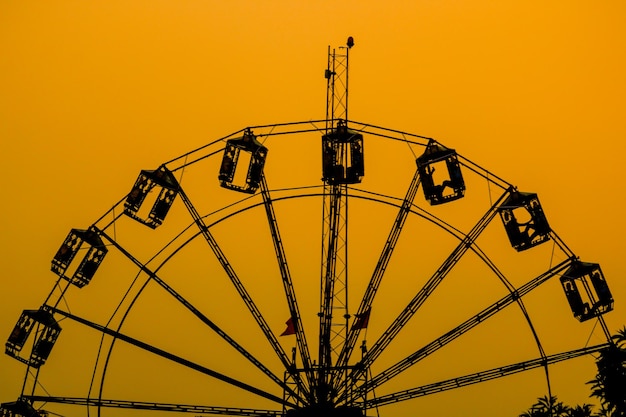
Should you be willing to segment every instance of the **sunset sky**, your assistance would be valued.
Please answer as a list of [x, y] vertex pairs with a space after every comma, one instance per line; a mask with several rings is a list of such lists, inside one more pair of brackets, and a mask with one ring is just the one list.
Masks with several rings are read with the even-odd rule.
[[[139, 173], [248, 126], [323, 119], [325, 115], [327, 48], [343, 46], [350, 35], [356, 42], [350, 53], [350, 119], [436, 139], [524, 191], [537, 192], [553, 229], [583, 261], [600, 263], [615, 299], [615, 310], [605, 316], [610, 332], [626, 326], [626, 267], [622, 258], [626, 231], [623, 153], [626, 149], [626, 3], [621, 0], [585, 1], [328, 1], [176, 0], [40, 1], [4, 0], [0, 5], [0, 139], [4, 158], [1, 218], [0, 336], [7, 338], [23, 309], [38, 309], [56, 282], [49, 263], [71, 228], [86, 228], [127, 194]], [[447, 415], [517, 416], [547, 391], [540, 377], [502, 385], [502, 400], [492, 399], [482, 389], [463, 394], [415, 400], [396, 410], [381, 408], [380, 416]], [[574, 360], [561, 375], [557, 370], [552, 392], [568, 405], [594, 403], [584, 383], [594, 377], [593, 357]], [[0, 402], [16, 401], [21, 389], [25, 366], [4, 354], [0, 358]], [[458, 356], [470, 360], [502, 332], [504, 339], [529, 341], [528, 329], [518, 332], [505, 320], [488, 334], [458, 346]], [[569, 326], [581, 326], [573, 345], [601, 343], [601, 331], [571, 317], [566, 327], [556, 322], [543, 330], [567, 341]], [[78, 351], [60, 356], [53, 370], [78, 367], [81, 348], [89, 343], [67, 326], [61, 336], [66, 344], [76, 341]], [[294, 145], [287, 153], [274, 152], [269, 155], [292, 155], [290, 170], [317, 163], [319, 155], [310, 155]], [[430, 367], [434, 381], [464, 374], [451, 359]], [[287, 316], [277, 309], [269, 314], [278, 335]], [[73, 295], [86, 304], [100, 299], [91, 289]], [[503, 365], [525, 359], [524, 351], [502, 356]], [[296, 224], [296, 213], [285, 210], [284, 227]], [[151, 399], [178, 400], [154, 390]], [[394, 165], [393, 149], [378, 153]], [[378, 257], [380, 240], [366, 257]], [[66, 395], [63, 389], [50, 386], [51, 395]], [[219, 303], [219, 289], [205, 288]], [[475, 285], [468, 294], [478, 297], [483, 289]], [[287, 168], [271, 172], [288, 177], [291, 173]], [[310, 302], [318, 303], [318, 292], [313, 291]], [[393, 189], [397, 178], [384, 178]], [[181, 385], [194, 379], [181, 374]], [[454, 301], [440, 301], [454, 311]], [[399, 190], [413, 174], [408, 170]], [[149, 246], [150, 238], [134, 237]], [[194, 268], [182, 262], [171, 267]], [[259, 252], [272, 255], [270, 245]], [[550, 300], [537, 300], [536, 305], [550, 304]], [[560, 293], [559, 308], [567, 308]], [[185, 322], [171, 326], [184, 330]], [[147, 370], [150, 364], [133, 364]], [[111, 278], [122, 272], [109, 270]], [[131, 394], [134, 388], [118, 387]]]

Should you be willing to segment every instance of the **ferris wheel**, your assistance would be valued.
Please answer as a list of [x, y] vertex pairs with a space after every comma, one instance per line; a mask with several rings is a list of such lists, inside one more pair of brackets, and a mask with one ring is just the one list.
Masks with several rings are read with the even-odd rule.
[[[17, 400], [0, 405], [0, 417], [55, 415], [159, 415], [164, 412], [241, 416], [337, 416], [394, 415], [393, 407], [404, 403], [419, 411], [423, 400], [485, 386], [527, 373], [550, 387], [550, 366], [607, 348], [611, 336], [602, 315], [613, 309], [613, 298], [599, 264], [581, 260], [553, 230], [536, 193], [524, 191], [433, 138], [352, 120], [348, 116], [348, 60], [352, 37], [344, 48], [328, 50], [327, 81], [327, 113], [325, 119], [247, 127], [140, 173], [116, 203], [90, 225], [71, 229], [50, 263], [55, 283], [40, 308], [23, 310], [7, 340], [5, 353], [26, 365], [26, 374]], [[582, 326], [581, 322], [600, 326], [605, 342], [572, 346], [545, 338], [559, 326]]]

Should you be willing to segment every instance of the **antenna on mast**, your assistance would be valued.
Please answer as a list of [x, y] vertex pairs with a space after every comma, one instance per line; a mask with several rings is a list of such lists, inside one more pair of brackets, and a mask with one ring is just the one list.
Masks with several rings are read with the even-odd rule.
[[352, 36], [349, 36], [345, 46], [339, 47], [337, 51], [328, 46], [328, 62], [325, 77], [327, 81], [326, 127], [327, 132], [334, 127], [338, 120], [348, 120], [348, 84], [349, 62], [349, 51], [354, 45], [354, 40]]

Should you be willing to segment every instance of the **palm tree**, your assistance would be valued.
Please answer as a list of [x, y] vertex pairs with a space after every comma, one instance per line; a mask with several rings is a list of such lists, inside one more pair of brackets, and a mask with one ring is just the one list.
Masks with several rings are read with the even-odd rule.
[[583, 404], [582, 406], [580, 405], [570, 408], [568, 415], [570, 417], [594, 417], [593, 410], [593, 406], [590, 404]]
[[570, 407], [557, 400], [557, 396], [547, 396], [538, 398], [538, 402], [533, 405], [530, 409], [520, 415], [519, 417], [569, 417]]
[[612, 338], [613, 343], [607, 348], [600, 352], [599, 356], [596, 362], [598, 371], [594, 379], [588, 382], [592, 387], [592, 392], [591, 396], [596, 397], [600, 400], [602, 407], [601, 415], [609, 417], [626, 417], [626, 326], [617, 332]]

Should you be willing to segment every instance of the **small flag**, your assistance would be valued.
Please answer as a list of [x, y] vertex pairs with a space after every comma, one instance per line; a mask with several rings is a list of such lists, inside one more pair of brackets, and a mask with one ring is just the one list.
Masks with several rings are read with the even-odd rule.
[[287, 327], [284, 332], [279, 335], [281, 336], [292, 335], [296, 333], [293, 318], [294, 317], [290, 317], [286, 322]]
[[358, 330], [367, 328], [369, 321], [370, 313], [371, 309], [369, 306], [363, 313], [357, 314], [355, 316], [355, 320], [353, 324], [352, 329]]

